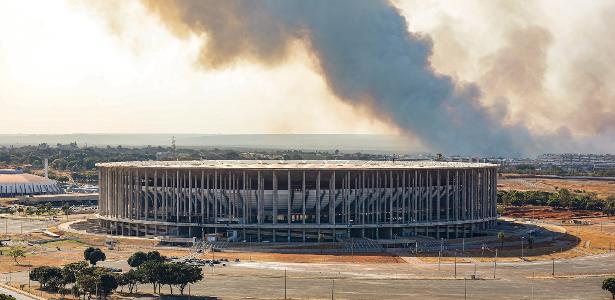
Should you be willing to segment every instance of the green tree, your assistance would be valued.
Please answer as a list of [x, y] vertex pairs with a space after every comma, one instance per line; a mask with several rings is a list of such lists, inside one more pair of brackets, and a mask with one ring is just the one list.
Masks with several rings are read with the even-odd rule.
[[106, 298], [113, 290], [115, 290], [118, 286], [117, 282], [115, 278], [116, 277], [111, 274], [105, 273], [107, 274], [101, 274], [98, 280], [100, 284], [98, 293], [104, 297], [102, 298]]
[[197, 282], [203, 279], [203, 275], [201, 267], [184, 264], [179, 264], [179, 272], [175, 273], [177, 277], [177, 284], [180, 290], [180, 294], [183, 295], [185, 287], [189, 284]]
[[120, 279], [118, 281], [118, 285], [125, 286], [127, 286], [129, 290], [129, 293], [136, 293], [138, 290], [138, 285], [142, 283], [145, 283], [145, 280], [143, 274], [144, 273], [139, 270], [129, 270], [129, 271], [125, 273], [119, 274]]
[[58, 267], [43, 266], [37, 267], [31, 270], [29, 274], [29, 279], [35, 281], [39, 282], [41, 289], [57, 290], [64, 285], [63, 280], [63, 273], [61, 268]]
[[106, 256], [104, 252], [102, 252], [99, 248], [89, 247], [84, 251], [84, 257], [86, 261], [95, 266], [97, 262], [106, 260]]
[[25, 251], [22, 247], [12, 247], [7, 253], [8, 256], [12, 257], [16, 264], [19, 265], [18, 258], [23, 257], [25, 257], [26, 252]]
[[127, 263], [132, 267], [138, 267], [147, 261], [147, 255], [145, 252], [139, 251], [134, 253], [128, 258]]
[[559, 200], [562, 207], [570, 207], [573, 197], [572, 193], [567, 189], [563, 188], [558, 191]]
[[71, 208], [69, 204], [68, 203], [64, 203], [63, 207], [62, 205], [62, 210], [65, 215], [68, 221], [68, 216], [69, 216]]
[[561, 208], [562, 206], [559, 195], [557, 194], [551, 194], [547, 202], [547, 205], [554, 208]]
[[75, 285], [77, 290], [73, 290], [73, 294], [80, 294], [89, 295], [88, 299], [93, 295], [104, 299], [114, 290], [118, 287], [117, 281], [115, 276], [109, 273], [106, 269], [97, 267], [88, 267], [82, 271], [82, 273], [78, 275]]
[[498, 234], [498, 239], [499, 239], [501, 244], [501, 248], [503, 248], [504, 238], [505, 240], [505, 235], [503, 231], [499, 231]]
[[602, 284], [602, 289], [607, 291], [611, 293], [613, 299], [615, 299], [615, 278], [613, 278], [611, 277], [604, 280]]
[[62, 274], [63, 280], [65, 284], [71, 284], [76, 282], [76, 280], [77, 276], [87, 268], [88, 268], [88, 264], [87, 263], [83, 261], [79, 261], [79, 262], [70, 263], [66, 265], [62, 268]]
[[139, 270], [142, 274], [143, 278], [143, 282], [150, 283], [154, 286], [154, 292], [156, 292], [156, 289], [160, 290], [160, 286], [164, 281], [165, 277], [168, 277], [172, 275], [172, 271], [169, 270], [168, 267], [169, 264], [160, 262], [153, 260], [148, 260], [142, 264], [139, 268]]
[[604, 207], [603, 209], [605, 213], [609, 216], [615, 215], [615, 195], [609, 195], [606, 199], [604, 203]]
[[147, 261], [149, 261], [164, 262], [166, 259], [166, 257], [162, 255], [157, 251], [151, 251], [147, 253]]
[[10, 295], [2, 294], [0, 294], [0, 300], [16, 300], [16, 298]]

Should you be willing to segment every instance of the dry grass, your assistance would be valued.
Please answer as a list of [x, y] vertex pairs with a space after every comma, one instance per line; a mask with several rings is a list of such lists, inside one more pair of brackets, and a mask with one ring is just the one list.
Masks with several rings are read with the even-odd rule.
[[615, 181], [591, 180], [561, 179], [528, 178], [527, 178], [510, 178], [498, 179], [498, 189], [505, 190], [534, 191], [540, 191], [555, 192], [559, 189], [564, 188], [571, 190], [571, 191], [578, 190], [589, 192], [595, 192], [599, 197], [604, 198], [615, 193]]

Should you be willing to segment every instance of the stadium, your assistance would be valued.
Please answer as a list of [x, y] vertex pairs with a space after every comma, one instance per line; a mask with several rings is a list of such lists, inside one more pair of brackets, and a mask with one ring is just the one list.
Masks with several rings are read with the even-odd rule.
[[27, 196], [51, 194], [57, 194], [62, 192], [56, 181], [48, 178], [26, 173], [19, 169], [0, 169], [0, 197], [12, 197]]
[[378, 239], [392, 239], [419, 235], [440, 238], [469, 237], [494, 226], [497, 215], [496, 207], [497, 165], [484, 163], [419, 161], [149, 161], [98, 163], [100, 183], [99, 223], [110, 234], [136, 236], [204, 237], [214, 235], [227, 237], [229, 241], [292, 242], [307, 242], [334, 241], [351, 237]]

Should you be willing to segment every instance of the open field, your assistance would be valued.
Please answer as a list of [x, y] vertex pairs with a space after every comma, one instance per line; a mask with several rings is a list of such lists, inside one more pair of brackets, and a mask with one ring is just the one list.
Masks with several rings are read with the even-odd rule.
[[[525, 244], [522, 257], [519, 235], [507, 235], [503, 248], [496, 242], [488, 242], [486, 250], [469, 246], [463, 251], [458, 251], [456, 260], [452, 250], [445, 251], [439, 260], [437, 251], [424, 250], [417, 254], [410, 249], [390, 253], [352, 254], [294, 254], [251, 251], [250, 246], [239, 250], [200, 254], [195, 257], [207, 259], [229, 258], [228, 266], [204, 267], [205, 280], [190, 287], [191, 295], [205, 295], [218, 299], [284, 299], [284, 271], [286, 271], [287, 297], [294, 299], [331, 299], [332, 289], [336, 299], [405, 299], [412, 297], [431, 299], [461, 298], [465, 295], [472, 299], [589, 299], [609, 299], [609, 295], [600, 290], [600, 282], [607, 276], [615, 275], [614, 253], [608, 249], [615, 246], [615, 220], [582, 212], [553, 211], [549, 208], [527, 207], [506, 212], [506, 216], [520, 219], [529, 218], [540, 221], [514, 223], [510, 230], [521, 232], [539, 226], [553, 232], [553, 239], [543, 234], [530, 249]], [[27, 271], [33, 267], [44, 265], [60, 265], [83, 259], [83, 249], [91, 245], [101, 247], [107, 255], [107, 260], [99, 265], [130, 269], [125, 260], [136, 251], [159, 250], [163, 255], [180, 257], [190, 255], [193, 250], [179, 247], [158, 247], [153, 240], [115, 237], [118, 242], [118, 249], [109, 250], [102, 246], [107, 238], [103, 235], [87, 235], [62, 231], [58, 223], [66, 220], [49, 220], [47, 229], [77, 240], [53, 241], [24, 247], [28, 253], [16, 265], [10, 257], [0, 255], [0, 281], [11, 281], [14, 286], [27, 287]], [[21, 240], [49, 239], [37, 231], [22, 235], [14, 231], [20, 227], [12, 226], [8, 236]], [[151, 296], [152, 286], [144, 285], [139, 288], [140, 296]], [[579, 218], [585, 224], [581, 225], [569, 223], [570, 218]], [[464, 239], [466, 246], [482, 238]], [[17, 218], [14, 222], [42, 222], [42, 220], [24, 220]], [[464, 281], [475, 273], [480, 279]], [[45, 297], [60, 298], [54, 294], [44, 294]], [[35, 294], [41, 293], [32, 282]], [[493, 278], [494, 267], [497, 263], [496, 278]], [[494, 256], [494, 249], [498, 249], [497, 262]], [[169, 294], [168, 287], [163, 287], [162, 292]], [[459, 245], [460, 239], [449, 242]], [[553, 277], [553, 262], [556, 270]]]
[[498, 189], [505, 190], [534, 191], [540, 191], [555, 192], [559, 189], [564, 188], [568, 189], [572, 191], [579, 190], [589, 192], [595, 192], [600, 198], [604, 198], [615, 193], [615, 181], [597, 180], [562, 179], [536, 178], [520, 178], [512, 174], [505, 174], [503, 178], [502, 177], [498, 178]]

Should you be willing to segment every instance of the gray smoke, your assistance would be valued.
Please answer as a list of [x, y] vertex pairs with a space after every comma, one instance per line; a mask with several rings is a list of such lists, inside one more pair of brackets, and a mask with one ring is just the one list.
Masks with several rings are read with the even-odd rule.
[[435, 73], [430, 64], [432, 44], [430, 38], [407, 32], [407, 21], [390, 3], [383, 1], [220, 1], [187, 0], [183, 1], [145, 1], [147, 7], [158, 15], [175, 32], [180, 33], [186, 30], [206, 36], [207, 41], [200, 62], [209, 67], [222, 67], [241, 57], [272, 65], [283, 62], [292, 41], [303, 41], [315, 56], [321, 73], [330, 88], [339, 98], [352, 104], [369, 107], [375, 116], [395, 123], [402, 129], [419, 137], [431, 150], [449, 153], [493, 155], [503, 154], [518, 155], [537, 151], [532, 136], [524, 126], [504, 126], [499, 118], [507, 113], [505, 107], [498, 107], [499, 114], [492, 114], [478, 102], [481, 91], [474, 85], [455, 82], [451, 77]]

